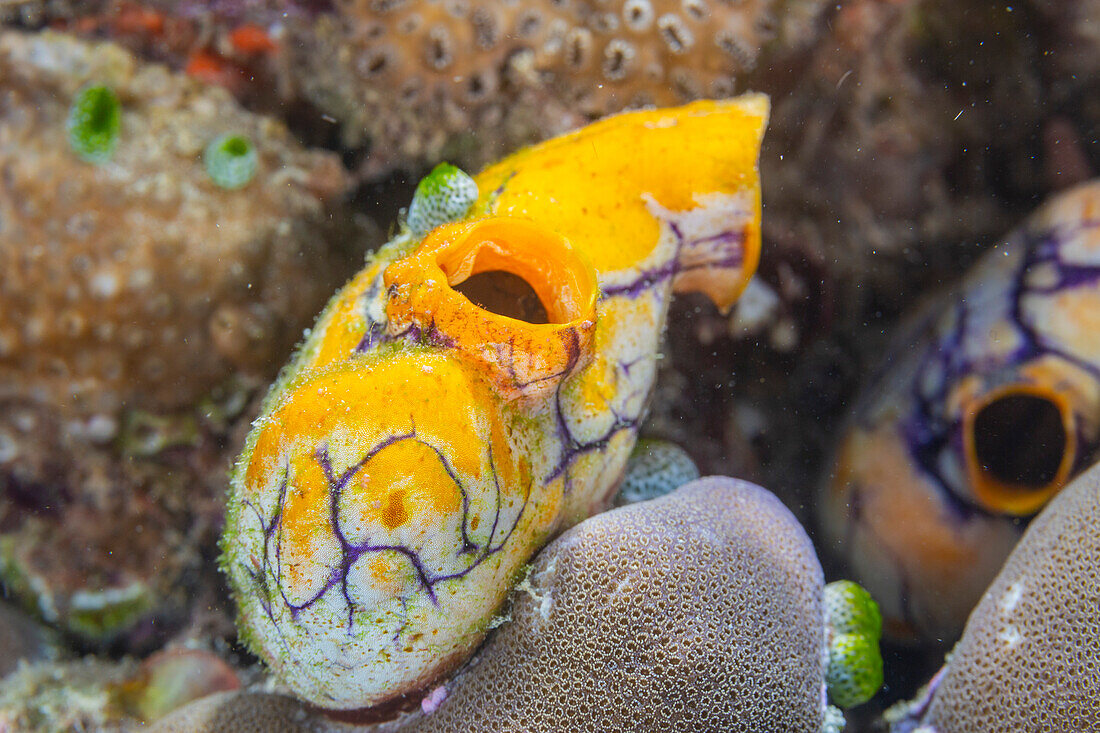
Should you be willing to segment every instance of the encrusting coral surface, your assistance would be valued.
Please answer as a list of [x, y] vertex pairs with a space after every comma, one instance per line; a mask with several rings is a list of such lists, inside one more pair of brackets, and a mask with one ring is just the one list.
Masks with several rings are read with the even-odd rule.
[[1100, 557], [1100, 465], [1081, 475], [1050, 502], [1030, 526], [971, 615], [961, 639], [950, 656], [944, 672], [932, 681], [929, 699], [916, 703], [902, 721], [895, 721], [894, 733], [1005, 733], [1028, 730], [1100, 731]]
[[[270, 378], [316, 310], [350, 269], [352, 247], [336, 244], [325, 221], [348, 181], [334, 155], [303, 150], [277, 121], [246, 113], [226, 92], [142, 61], [111, 44], [91, 44], [53, 33], [31, 34], [0, 32], [0, 402], [0, 566], [6, 586], [50, 621], [89, 639], [108, 638], [164, 604], [169, 595], [181, 606], [181, 575], [194, 569], [219, 514], [232, 431], [258, 386]], [[202, 161], [203, 147], [223, 133], [245, 135], [256, 145], [257, 178], [230, 192], [212, 180]]]

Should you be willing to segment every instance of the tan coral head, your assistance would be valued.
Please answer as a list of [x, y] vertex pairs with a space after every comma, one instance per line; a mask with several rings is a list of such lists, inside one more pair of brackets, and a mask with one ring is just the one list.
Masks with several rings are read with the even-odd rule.
[[562, 237], [529, 220], [511, 217], [490, 217], [482, 220], [442, 226], [433, 231], [413, 254], [390, 265], [384, 272], [389, 335], [396, 336], [414, 329], [426, 340], [441, 340], [484, 372], [504, 398], [540, 398], [553, 391], [588, 353], [595, 328], [598, 290], [594, 268]]

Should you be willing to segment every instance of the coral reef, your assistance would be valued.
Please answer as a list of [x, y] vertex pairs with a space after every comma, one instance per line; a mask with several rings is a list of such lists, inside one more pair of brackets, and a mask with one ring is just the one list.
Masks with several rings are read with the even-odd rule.
[[[246, 113], [225, 93], [140, 61], [116, 46], [80, 42], [54, 33], [27, 34], [0, 32], [0, 222], [0, 489], [0, 566], [5, 586], [52, 623], [86, 638], [107, 640], [166, 607], [182, 610], [196, 571], [219, 523], [224, 476], [250, 400], [294, 344], [308, 318], [349, 271], [355, 248], [337, 243], [327, 217], [347, 185], [346, 177], [334, 155], [304, 151], [278, 122]], [[246, 133], [257, 143], [258, 179], [244, 191], [224, 192], [209, 180], [200, 159], [205, 144], [227, 131]], [[69, 148], [74, 135], [102, 153], [106, 147], [74, 129], [98, 117], [111, 129], [113, 153], [92, 165]]]
[[610, 113], [643, 106], [679, 104], [700, 98], [725, 98], [748, 87], [745, 80], [760, 66], [783, 65], [816, 35], [824, 3], [819, 0], [641, 0], [382, 2], [362, 0], [332, 4], [283, 0], [201, 2], [96, 0], [79, 8], [24, 2], [25, 22], [61, 22], [73, 31], [101, 33], [126, 43], [146, 56], [169, 61], [200, 77], [228, 86], [239, 96], [273, 110], [279, 101], [304, 99], [342, 127], [345, 147], [369, 147], [362, 173], [373, 177], [398, 167], [416, 170], [445, 158], [475, 169], [524, 145], [566, 132]]
[[598, 117], [628, 108], [682, 103], [702, 97], [727, 98], [756, 64], [767, 62], [768, 54], [801, 46], [813, 35], [814, 19], [823, 4], [814, 0], [729, 2], [698, 0], [636, 0], [556, 2], [382, 3], [362, 0], [339, 5], [335, 14], [323, 15], [289, 47], [303, 94], [343, 123], [348, 144], [370, 139], [369, 171], [449, 157], [474, 168], [522, 145], [564, 132]]
[[561, 730], [677, 731], [688, 730], [765, 731], [817, 731], [822, 721], [822, 573], [806, 533], [776, 498], [754, 484], [712, 476], [688, 484], [664, 497], [599, 514], [568, 531], [542, 551], [514, 595], [508, 615], [470, 665], [446, 685], [446, 695], [437, 708], [398, 728], [404, 732], [525, 730], [540, 733]]
[[1100, 615], [1100, 465], [1083, 474], [1054, 498], [1029, 527], [971, 615], [963, 635], [951, 655], [944, 671], [934, 679], [924, 699], [895, 717], [893, 730], [899, 733], [920, 730], [930, 733], [1005, 733], [1024, 730], [1096, 731], [1100, 720]]
[[57, 731], [135, 731], [188, 703], [241, 687], [238, 675], [215, 653], [198, 649], [169, 648], [153, 655], [140, 664], [130, 657], [116, 661], [91, 656], [75, 661], [40, 662], [22, 666], [0, 682], [0, 730], [30, 733], [53, 733]]
[[40, 663], [24, 666], [6, 677], [0, 685], [0, 730], [33, 733], [54, 733], [58, 731], [73, 731], [126, 730], [137, 723], [137, 719], [127, 714], [116, 698], [114, 690], [121, 688], [137, 671], [137, 665], [132, 659], [115, 662], [90, 656], [81, 660], [56, 663]]
[[[814, 488], [861, 386], [865, 405], [888, 381], [868, 384], [900, 316], [931, 288], [951, 284], [1034, 206], [1100, 172], [1100, 0], [1022, 0], [1008, 4], [917, 0], [424, 0], [0, 0], [0, 584], [25, 613], [0, 608], [0, 663], [95, 651], [97, 660], [32, 665], [0, 682], [0, 729], [134, 728], [164, 711], [142, 713], [141, 662], [101, 656], [154, 651], [167, 639], [231, 639], [232, 611], [213, 571], [225, 473], [276, 369], [325, 297], [356, 266], [336, 241], [348, 221], [343, 196], [359, 217], [393, 222], [421, 173], [445, 157], [469, 168], [620, 108], [756, 89], [775, 104], [760, 163], [766, 212], [759, 270], [728, 315], [701, 294], [677, 295], [670, 307], [652, 393], [600, 429], [563, 428], [578, 456], [615, 454], [605, 485], [613, 492], [625, 446], [601, 443], [606, 428], [680, 444], [703, 473], [735, 475], [769, 486], [805, 524], [815, 510]], [[963, 496], [943, 490], [921, 506], [855, 500], [847, 529], [817, 537], [824, 546], [856, 541], [887, 503], [904, 519], [880, 523], [882, 542], [852, 552], [878, 576], [889, 637], [921, 632], [921, 645], [886, 644], [884, 693], [844, 714], [827, 707], [824, 729], [870, 730], [879, 710], [927, 679], [979, 593], [1036, 510], [1095, 457], [1095, 417], [1070, 412], [1090, 400], [1088, 380], [1045, 366], [1027, 390], [1008, 380], [988, 411], [968, 401], [991, 384], [974, 380], [904, 440], [926, 447], [916, 478], [942, 474]], [[272, 683], [201, 699], [169, 729], [353, 729], [382, 710], [345, 725], [264, 690], [283, 689]], [[905, 718], [915, 728], [937, 696], [939, 730], [985, 726], [970, 701], [1018, 710], [981, 690], [983, 676], [998, 682], [996, 635], [1013, 636], [988, 612], [968, 649], [992, 657], [960, 663], [950, 691], [938, 694], [942, 673]], [[374, 293], [351, 287], [329, 334], [332, 348], [443, 348], [435, 322], [404, 312], [405, 335], [363, 329], [388, 324], [384, 281]], [[476, 308], [535, 325], [555, 317], [525, 280], [478, 272], [458, 284], [436, 278]], [[462, 173], [447, 167], [429, 178], [457, 195], [425, 190], [398, 236], [419, 239], [438, 225], [465, 217], [475, 193]], [[834, 624], [833, 702], [874, 665], [871, 647], [840, 638], [867, 630], [852, 618]], [[1045, 300], [1064, 314], [1070, 281], [1091, 271], [1068, 261], [1018, 277], [1032, 310]], [[933, 563], [959, 536], [985, 554], [955, 588], [904, 563]], [[622, 482], [626, 494], [676, 486], [685, 455], [658, 466], [638, 449]], [[960, 335], [985, 329], [1001, 296], [986, 286], [968, 292]], [[395, 523], [428, 498], [417, 491], [387, 494], [371, 519]], [[947, 541], [897, 556], [881, 550], [926, 529], [938, 511]], [[399, 695], [393, 705], [441, 711], [456, 688], [440, 685]], [[491, 373], [518, 364], [462, 341], [450, 353]], [[1053, 659], [1007, 659], [1038, 687], [1069, 653], [1055, 648]], [[947, 369], [970, 368], [990, 346], [979, 335], [967, 350], [945, 343]], [[174, 654], [162, 669], [187, 697], [197, 689], [189, 659]], [[478, 407], [502, 393], [538, 402], [510, 376], [471, 394]], [[147, 704], [183, 700], [158, 682]], [[864, 447], [862, 465], [888, 465], [886, 452]], [[42, 637], [29, 615], [47, 619], [65, 633]], [[934, 448], [929, 436], [957, 418], [961, 426]], [[1062, 327], [1086, 324], [1095, 308], [1086, 302]], [[1014, 441], [999, 423], [1013, 423], [1039, 439]], [[1012, 471], [1032, 483], [1025, 491], [997, 479]], [[827, 575], [847, 575], [839, 560], [824, 553]], [[567, 372], [568, 350], [541, 354]], [[462, 412], [435, 400], [431, 419]], [[428, 465], [394, 453], [386, 465]], [[968, 559], [941, 558], [961, 576]], [[981, 523], [1002, 527], [991, 536], [972, 531]], [[1016, 327], [991, 334], [1002, 347]], [[947, 386], [932, 367], [925, 381]], [[1058, 285], [1040, 281], [1059, 269]]]
[[[255, 652], [302, 698], [334, 710], [376, 705], [429, 684], [461, 663], [483, 636], [519, 569], [551, 534], [605, 507], [620, 479], [655, 377], [658, 342], [673, 291], [706, 291], [720, 306], [729, 306], [744, 286], [758, 258], [759, 186], [755, 161], [767, 114], [762, 95], [619, 115], [527, 150], [484, 170], [475, 180], [480, 196], [466, 219], [437, 227], [422, 240], [404, 229], [335, 297], [272, 392], [235, 471], [223, 544], [224, 564], [240, 607], [240, 629]], [[488, 304], [501, 290], [528, 290], [532, 298], [511, 302], [510, 309], [494, 312]], [[520, 314], [516, 302], [539, 307]]]
[[840, 443], [833, 472], [820, 495], [819, 508], [826, 545], [840, 551], [859, 580], [882, 605], [891, 633], [950, 641], [957, 637], [970, 611], [1033, 515], [1077, 473], [1093, 461], [1100, 441], [1100, 350], [1096, 348], [1095, 324], [1100, 298], [1100, 181], [1091, 182], [1056, 196], [979, 263], [956, 291], [919, 311], [886, 355], [881, 373], [872, 379]]

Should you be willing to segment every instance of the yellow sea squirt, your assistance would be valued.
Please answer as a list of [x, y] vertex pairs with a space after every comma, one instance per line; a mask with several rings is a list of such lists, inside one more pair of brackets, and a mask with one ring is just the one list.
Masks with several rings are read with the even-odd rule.
[[660, 339], [672, 292], [704, 291], [723, 309], [733, 303], [756, 268], [760, 243], [760, 194], [757, 157], [769, 106], [763, 95], [746, 95], [737, 99], [622, 114], [517, 153], [476, 176], [477, 198], [464, 214], [425, 233], [409, 226], [370, 258], [365, 268], [332, 299], [296, 356], [273, 387], [233, 474], [222, 559], [238, 604], [242, 637], [299, 696], [322, 707], [342, 710], [372, 706], [424, 688], [462, 663], [481, 640], [524, 564], [557, 532], [606, 506], [621, 477], [653, 386]]

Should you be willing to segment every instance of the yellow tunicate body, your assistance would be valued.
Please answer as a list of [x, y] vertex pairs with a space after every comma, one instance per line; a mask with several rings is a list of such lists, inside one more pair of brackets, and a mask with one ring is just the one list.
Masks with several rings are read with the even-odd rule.
[[[419, 240], [406, 230], [372, 257], [364, 270], [333, 298], [295, 359], [273, 388], [234, 474], [223, 559], [240, 607], [240, 625], [247, 641], [300, 696], [326, 708], [368, 707], [423, 688], [462, 662], [481, 639], [522, 566], [554, 533], [604, 507], [622, 472], [653, 386], [659, 341], [673, 290], [705, 291], [722, 308], [731, 305], [756, 267], [760, 241], [760, 196], [756, 160], [767, 113], [766, 97], [751, 94], [740, 99], [619, 115], [514, 155], [476, 176], [479, 198], [462, 220], [438, 227]], [[483, 305], [499, 295], [502, 274], [529, 287], [539, 315], [497, 311]]]

